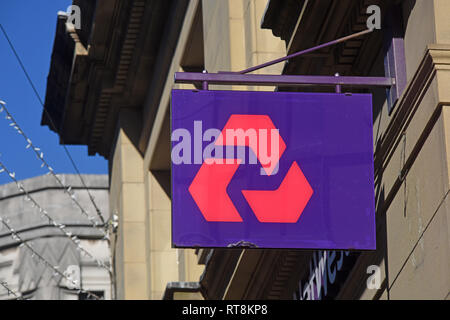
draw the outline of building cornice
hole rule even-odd
[[[95,189],[108,190],[109,188],[108,175],[94,174],[82,174],[83,182],[81,181],[79,176],[75,174],[57,174],[57,175],[64,185],[73,187],[71,189],[85,189],[84,182],[89,189]],[[19,181],[29,193],[33,193],[53,189],[63,189],[61,185],[50,174],[36,177]],[[11,183],[0,185],[0,201],[6,199],[18,196],[23,196],[25,193],[19,190],[15,182],[11,182]]]
[[[187,1],[98,0],[94,11],[89,2],[83,1],[79,3],[83,12],[85,5],[92,14],[92,23],[84,26],[92,30],[75,30],[64,21],[59,21],[53,50],[51,70],[48,79],[45,107],[51,116],[56,128],[52,126],[44,112],[42,122],[60,135],[62,144],[88,145],[88,154],[92,155],[97,153],[107,158],[110,156],[114,141],[119,113],[122,108],[133,109],[142,112],[154,73],[160,68],[157,60],[162,51],[172,39],[167,38],[166,29],[173,24],[172,12],[186,5]],[[169,35],[176,38],[177,34]]]

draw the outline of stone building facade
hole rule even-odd
[[[59,229],[49,222],[27,198],[26,194],[18,189],[15,182],[0,186],[0,215],[16,233],[40,255],[59,270],[69,275],[80,283],[83,290],[91,292],[100,298],[112,299],[112,288],[109,272],[79,250]],[[47,266],[26,247],[14,240],[9,229],[1,223],[0,230],[0,281],[5,282],[12,291],[21,298],[35,300],[76,300],[89,298],[86,294],[75,289],[69,282]],[[107,266],[110,262],[110,252],[108,244],[99,230],[93,227],[91,221],[81,214],[80,210],[52,176],[46,175],[20,181],[26,191],[57,223],[65,225],[68,231],[79,238],[81,247]],[[104,175],[82,175],[84,181],[105,219],[109,218],[108,193],[108,177]],[[82,183],[77,175],[66,174],[58,176],[63,184],[72,187],[73,194],[84,209],[92,215],[96,212]],[[15,299],[15,295],[9,294],[5,288],[0,287],[0,299]]]
[[[57,121],[58,133],[67,143],[87,145],[90,154],[100,154],[109,160],[111,186],[110,191],[110,211],[118,216],[118,226],[113,255],[115,263],[117,297],[123,299],[155,299],[184,297],[212,299],[357,299],[448,298],[450,285],[448,202],[449,178],[449,120],[447,108],[449,104],[450,2],[446,0],[363,0],[359,1],[347,0],[208,0],[174,1],[74,0],[86,17],[79,31],[66,24],[67,16],[59,15],[45,106]],[[399,98],[389,103],[384,89],[367,89],[343,88],[344,92],[369,92],[373,94],[374,114],[374,146],[377,222],[377,250],[373,252],[325,252],[321,251],[228,249],[177,249],[171,247],[170,140],[170,93],[172,88],[201,89],[188,85],[174,85],[173,74],[178,71],[203,72],[236,71],[366,29],[368,5],[379,5],[382,13],[382,28],[368,35],[258,71],[279,74],[385,76],[389,45],[395,37],[404,45],[405,86]],[[377,289],[367,287],[369,266],[379,267],[381,283]],[[220,89],[264,90],[258,87],[233,86]],[[334,88],[308,87],[308,91],[334,91]],[[281,91],[306,90],[279,87],[264,89]],[[324,264],[333,272],[324,273]]]

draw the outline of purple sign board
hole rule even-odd
[[[374,193],[372,98],[370,94],[351,94],[225,91],[173,90],[171,103],[172,177],[172,242],[174,247],[235,247],[370,250],[376,249]]]

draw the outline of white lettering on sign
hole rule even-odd
[[[299,296],[295,298],[302,300],[320,300],[328,294],[328,286],[334,284],[336,280],[337,274],[342,268],[344,260],[344,257],[349,255],[349,251],[325,251],[319,250],[314,253],[309,265],[310,271],[308,280],[303,283],[300,280],[299,287]]]
[[[214,164],[212,163],[221,164],[225,161],[228,164],[234,164],[237,158],[241,160],[241,164],[246,164],[246,152],[244,148],[238,148],[236,157],[234,146],[241,146],[248,145],[254,152],[248,152],[248,164],[258,164],[258,159],[263,166],[267,168],[273,167],[272,175],[278,172],[278,162],[280,157],[279,130],[275,128],[269,130],[266,128],[228,128],[222,131],[216,128],[210,128],[204,131],[202,121],[194,121],[193,138],[189,129],[183,128],[174,129],[171,135],[171,142],[178,142],[172,147],[171,156],[172,161],[174,165],[187,164]],[[265,170],[261,167],[260,175],[267,175]],[[204,142],[209,142],[204,149]],[[226,160],[222,159],[224,154],[226,154]],[[191,153],[193,144],[193,155]],[[218,143],[219,138],[222,142]]]

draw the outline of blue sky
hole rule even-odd
[[[0,22],[6,30],[24,64],[42,99],[45,99],[46,84],[54,38],[58,11],[66,11],[72,0],[1,0],[0,5]],[[42,108],[2,33],[0,31],[0,100],[7,102],[8,109],[12,114],[20,126],[36,146],[40,147],[44,154],[45,158],[57,173],[71,173],[75,172],[59,141],[58,136],[47,127],[40,126]],[[15,172],[18,179],[29,178],[47,173],[31,149],[26,149],[27,144],[19,134],[9,125],[9,121],[5,119],[5,113],[0,113],[0,159],[10,170]],[[107,161],[101,156],[88,156],[86,146],[67,146],[81,173],[107,173]],[[0,173],[0,184],[12,182],[6,174]]]

